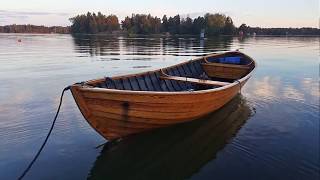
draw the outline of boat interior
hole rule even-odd
[[[212,89],[230,84],[238,80],[234,79],[225,79],[221,78],[209,77],[204,70],[202,66],[203,63],[208,63],[206,58],[202,58],[204,59],[199,59],[190,61],[158,70],[143,73],[124,76],[114,77],[107,77],[97,83],[89,84],[95,87],[111,89],[123,90],[140,91],[158,91],[162,92],[187,91],[194,91],[201,90]],[[250,63],[246,58],[240,57],[241,64]],[[219,58],[214,58],[216,59],[209,58],[210,61],[219,60]]]
[[[254,62],[242,56],[230,56],[218,57],[212,56],[210,57],[206,57],[204,58],[207,63],[218,63],[225,64],[238,65],[242,65],[247,66],[252,65],[250,64]]]

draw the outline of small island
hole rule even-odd
[[[40,33],[81,34],[120,34],[132,36],[133,35],[155,35],[153,34],[162,35],[198,35],[202,33],[206,36],[218,36],[222,35],[227,36],[232,36],[236,35],[245,36],[320,36],[320,29],[308,27],[300,28],[270,28],[252,27],[242,24],[238,27],[235,26],[231,17],[221,13],[214,13],[216,14],[207,13],[203,16],[199,16],[193,19],[189,17],[181,17],[179,14],[172,17],[164,14],[162,18],[148,14],[132,14],[131,17],[127,16],[124,20],[120,21],[118,17],[115,14],[105,15],[100,12],[96,13],[86,12],[88,13],[78,15],[69,19],[71,22],[71,26],[64,27],[60,26],[54,26],[50,27],[31,25],[18,25],[14,24],[12,25],[0,26],[0,33]]]

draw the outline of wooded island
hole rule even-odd
[[[189,17],[182,18],[179,14],[172,17],[165,15],[161,18],[147,14],[132,14],[131,17],[128,16],[120,22],[117,16],[112,14],[110,15],[105,15],[100,12],[96,13],[92,13],[88,12],[88,13],[75,16],[75,17],[70,18],[72,25],[67,27],[55,26],[51,27],[30,25],[14,25],[0,26],[0,33],[69,33],[76,34],[80,33],[85,34],[112,34],[112,33],[133,35],[140,34],[146,35],[151,34],[178,35],[198,35],[202,32],[204,32],[206,36],[231,35],[307,35],[320,36],[320,28],[269,28],[251,27],[244,24],[240,25],[237,29],[234,24],[232,18],[220,13],[210,14],[212,13],[207,13],[203,16],[199,16],[193,19]]]

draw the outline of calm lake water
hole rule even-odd
[[[181,62],[212,52],[219,52],[239,49],[256,59],[258,66],[253,76],[242,90],[242,93],[220,110],[197,121],[156,130],[124,139],[113,146],[96,147],[106,141],[87,124],[77,107],[70,92],[66,93],[61,111],[55,127],[46,147],[33,167],[27,175],[25,179],[208,179],[267,179],[303,179],[314,180],[319,179],[320,164],[319,155],[319,46],[320,38],[308,37],[259,37],[243,39],[233,38],[216,38],[201,40],[189,37],[181,38],[142,37],[138,38],[91,36],[73,37],[68,35],[0,34],[0,179],[16,179],[26,167],[42,143],[50,126],[59,101],[60,93],[65,86],[81,81],[101,77],[152,70]]]

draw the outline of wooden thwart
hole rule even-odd
[[[250,65],[241,65],[231,64],[227,64],[217,63],[205,61],[208,63],[203,63],[202,66],[212,66],[221,67],[234,68],[241,69],[245,69],[249,70],[251,68]]]
[[[162,79],[173,80],[187,82],[199,84],[205,85],[216,86],[225,86],[230,84],[231,83],[217,81],[205,80],[193,78],[183,77],[175,76],[163,75],[159,77]]]

